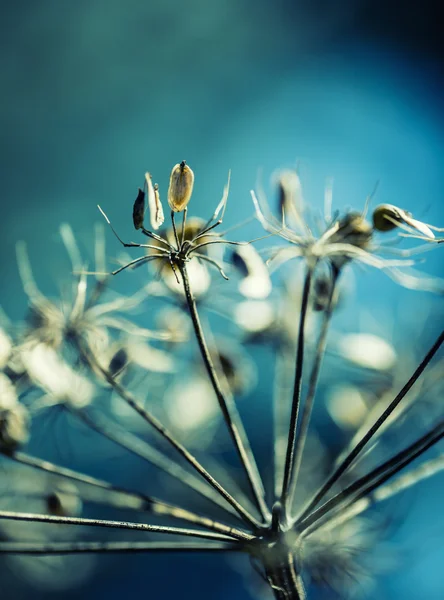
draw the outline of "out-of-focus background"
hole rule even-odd
[[[204,0],[177,1],[59,0],[2,2],[1,32],[0,161],[1,176],[0,303],[14,320],[23,316],[26,305],[16,267],[15,244],[19,238],[27,242],[36,278],[44,289],[56,289],[55,281],[67,271],[57,230],[61,222],[69,222],[83,245],[88,246],[94,223],[99,219],[96,204],[102,204],[124,238],[134,237],[130,213],[135,192],[149,169],[165,198],[171,166],[185,158],[196,174],[192,211],[208,217],[219,200],[229,168],[232,172],[232,186],[226,221],[230,225],[252,214],[249,190],[256,185],[259,171],[266,186],[274,169],[299,163],[307,199],[321,205],[326,177],[334,177],[334,206],[360,208],[378,180],[377,202],[398,204],[423,220],[443,226],[444,147],[442,39],[436,3],[356,0],[326,1]],[[217,558],[148,556],[105,562],[84,585],[64,592],[66,599],[127,597],[252,598],[241,574]],[[441,599],[444,595],[436,538],[401,572],[391,574],[379,584],[377,598],[416,598]],[[406,297],[414,315],[414,292],[402,291],[378,274],[377,285],[361,276],[359,297],[370,310],[396,310]],[[444,528],[435,491],[414,518],[431,537]],[[8,576],[7,589],[1,587],[4,600],[58,597],[14,583]],[[430,256],[425,270],[443,275],[439,251]],[[209,594],[205,584],[217,580],[217,588]],[[118,242],[109,237],[109,250]]]

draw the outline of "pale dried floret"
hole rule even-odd
[[[0,410],[8,408],[13,406],[17,403],[18,399],[16,388],[8,376],[4,373],[0,373]]]
[[[0,400],[0,451],[6,451],[11,452],[28,441],[29,435],[29,417],[27,409],[24,406],[17,402],[11,405],[4,406]]]
[[[347,384],[339,385],[330,386],[327,396],[327,408],[330,415],[333,419],[340,427],[354,430],[362,424],[368,412],[368,408],[363,394],[358,387]]]
[[[257,197],[254,191],[251,192],[258,220],[267,231],[288,241],[292,246],[272,249],[272,254],[268,262],[272,268],[277,268],[289,260],[296,258],[303,258],[310,269],[314,270],[320,261],[326,261],[339,271],[353,260],[382,270],[395,281],[408,288],[443,293],[444,285],[442,280],[416,273],[412,270],[404,271],[417,263],[409,257],[424,251],[430,247],[421,247],[402,250],[393,246],[375,242],[373,238],[374,229],[365,217],[366,209],[361,213],[348,211],[341,217],[331,217],[331,186],[326,191],[325,213],[323,223],[310,214],[309,207],[304,205],[295,207],[300,223],[290,228],[281,214],[280,221],[273,216],[262,193]],[[427,231],[419,223],[404,213],[404,225],[400,222],[395,224],[409,231],[413,229]],[[387,253],[402,257],[392,259],[386,258]]]
[[[381,337],[368,333],[356,333],[354,334],[346,334],[342,336],[338,342],[338,349],[342,357],[343,357],[354,364],[365,368],[384,371],[392,369],[395,364],[397,358],[395,350],[391,344]]]
[[[56,351],[44,344],[37,344],[22,348],[22,359],[28,374],[33,383],[47,393],[38,403],[42,406],[50,406],[54,404],[65,404],[76,409],[82,408],[91,403],[96,390],[90,380],[76,371],[61,358]]]
[[[253,299],[263,299],[269,296],[271,292],[272,286],[268,270],[262,259],[256,249],[251,245],[239,246],[232,252],[231,262],[242,277],[239,283],[239,291],[243,296]]]
[[[12,348],[12,342],[10,338],[0,326],[0,369],[3,369],[7,362],[11,354]]]

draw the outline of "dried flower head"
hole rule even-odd
[[[177,212],[182,212],[187,206],[190,200],[193,189],[194,181],[194,174],[190,167],[186,163],[186,161],[182,161],[180,164],[176,164],[173,168],[170,176],[170,180],[168,192],[168,203],[172,211]]]
[[[321,261],[327,261],[335,270],[339,271],[353,260],[381,269],[397,282],[408,288],[440,292],[444,291],[443,281],[402,270],[413,266],[416,262],[409,257],[427,249],[423,247],[403,250],[375,242],[374,231],[387,231],[397,226],[431,233],[430,228],[411,218],[408,213],[390,205],[383,205],[375,210],[373,227],[366,219],[367,206],[362,213],[350,211],[341,216],[331,216],[331,186],[327,187],[325,195],[324,228],[319,227],[319,222],[303,202],[300,182],[297,174],[293,173],[292,177],[286,177],[285,202],[281,200],[283,192],[281,184],[279,207],[281,211],[280,222],[272,215],[263,194],[257,195],[251,191],[257,217],[266,231],[279,236],[289,242],[292,246],[272,249],[272,255],[268,262],[275,269],[292,258],[303,257],[309,269],[313,271]],[[392,259],[385,256],[390,254],[403,257]],[[367,198],[367,205],[372,197]]]

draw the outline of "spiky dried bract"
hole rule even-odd
[[[184,160],[180,164],[176,164],[173,168],[170,177],[170,182],[168,192],[168,202],[171,209],[175,212],[181,212],[185,209],[189,202],[192,194],[194,182],[194,173]]]
[[[134,203],[133,208],[133,223],[136,230],[140,230],[143,226],[146,207],[145,204],[145,192],[139,188],[138,190],[138,194]]]

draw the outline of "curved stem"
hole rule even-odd
[[[244,428],[241,419],[231,395],[225,395],[221,387],[217,373],[207,345],[201,324],[194,296],[191,289],[186,264],[179,264],[185,293],[196,337],[206,369],[227,426],[242,464],[246,472],[252,493],[256,503],[264,520],[269,521],[270,513],[265,501],[265,490]]]
[[[338,467],[322,487],[310,501],[304,510],[298,521],[302,521],[311,513],[314,508],[342,475],[350,466],[372,438],[396,408],[409,391],[425,369],[444,341],[444,330],[439,336],[423,360],[408,381],[395,398],[364,436],[361,440],[347,456]]]
[[[294,466],[296,437],[301,393],[301,389],[303,369],[305,338],[304,331],[307,312],[313,269],[308,268],[305,276],[300,313],[298,338],[295,374],[290,422],[286,456],[285,460],[284,475],[281,496],[281,503],[285,514],[288,518],[290,495],[290,490],[294,474]]]

